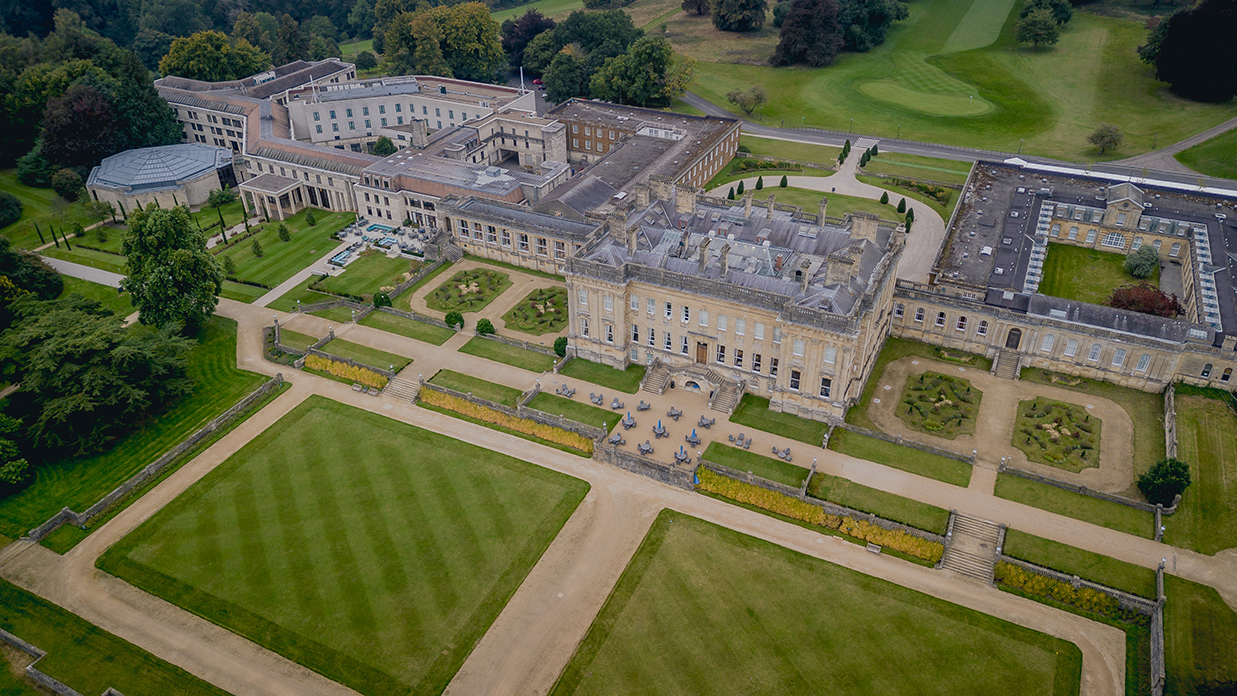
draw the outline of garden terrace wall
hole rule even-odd
[[[736,152],[735,158],[753,159],[765,162],[778,163],[786,163],[794,165],[800,169],[816,169],[830,171],[836,171],[836,167],[828,164],[791,159],[774,157],[746,152]],[[736,173],[760,173],[762,170],[751,170],[740,172],[736,171]],[[778,170],[763,170],[764,171],[780,173],[787,170],[780,169]]]
[[[522,396],[516,407],[512,407],[426,381],[422,378],[421,389],[427,389],[445,394],[515,417],[534,421],[541,424],[559,428],[588,438],[596,443],[606,437],[607,431],[602,428],[578,422],[560,415],[555,415],[522,405],[538,392],[539,388]]]
[[[396,286],[393,290],[387,294],[393,300],[414,285],[415,285],[446,263],[446,260],[441,258],[431,264],[425,266],[412,277]]]
[[[370,312],[374,310],[373,306],[359,303],[352,300],[340,298],[342,299],[332,300],[298,306],[295,312],[306,313],[339,307],[346,307],[350,309],[355,310],[358,314],[356,318],[361,319]]]
[[[1086,486],[1068,483],[1011,467],[1001,464],[998,468],[998,473],[1007,473],[1022,478],[1057,487],[1072,492],[1131,507],[1145,512],[1171,515],[1175,513],[1181,500],[1180,493],[1176,496],[1171,506],[1165,507],[1090,489]]]
[[[376,309],[379,311],[409,319],[456,331],[456,328],[447,324],[443,321],[429,316],[412,312],[395,309],[391,307],[380,307]]]
[[[911,440],[906,440],[900,436],[892,436],[882,432],[847,423],[843,423],[839,426],[848,431],[888,442],[896,445],[908,447],[927,453],[965,462],[974,466],[975,459],[974,455],[963,455]],[[825,446],[827,446],[829,438],[832,433],[831,427],[825,438]]]
[[[0,628],[0,641],[23,653],[35,658],[33,662],[23,670],[26,676],[44,688],[62,696],[83,696],[82,694],[37,669],[36,664],[48,654],[43,650]],[[110,687],[103,692],[102,696],[124,696],[121,693]]]
[[[599,443],[594,447],[593,458],[604,463],[674,486],[688,490],[694,490],[694,481],[695,465],[674,465],[654,460],[629,452],[621,450],[607,443]]]
[[[1083,579],[1076,575],[1071,575],[1021,560],[1003,553],[997,559],[998,560],[1048,578],[1069,584],[1076,589],[1084,588],[1100,592],[1116,600],[1122,609],[1139,613],[1149,617],[1153,616],[1160,606],[1157,601],[1135,595]]]
[[[228,410],[199,429],[155,461],[138,472],[82,513],[76,513],[66,507],[41,525],[28,533],[27,537],[36,542],[40,541],[60,526],[67,522],[83,528],[93,519],[107,510],[147,482],[155,478],[167,467],[203,440],[232,421],[251,406],[282,385],[284,377],[279,373],[256,389]]]
[[[938,534],[876,516],[875,514],[860,511],[806,495],[806,490],[814,470],[809,474],[802,487],[798,489],[720,464],[701,458],[699,464],[716,474],[742,482],[752,484],[771,491],[802,500],[810,504],[820,507],[828,514],[865,521],[888,531],[900,531],[922,539],[944,545],[947,538]]]
[[[546,355],[557,357],[557,353],[551,348],[516,339],[500,336],[496,334],[484,334],[476,333],[474,329],[474,334],[479,337],[516,347],[521,348]]]
[[[1166,453],[1166,458],[1176,458],[1178,446],[1176,423],[1175,398],[1175,383],[1170,383],[1164,392],[1164,422]]]

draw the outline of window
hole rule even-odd
[[[589,335],[589,323],[588,318],[581,317],[580,321],[581,331],[582,336],[587,338]]]
[[[332,130],[334,132],[339,132],[339,126],[336,122],[331,124]]]
[[[905,311],[905,306],[901,303],[894,303],[893,316],[899,318],[903,318]]]
[[[588,294],[586,289],[580,288],[578,291],[578,302],[581,307],[588,307]]]
[[[1070,240],[1077,240],[1079,228],[1076,226],[1071,226],[1067,238]]]
[[[1130,248],[1131,252],[1137,251],[1142,246],[1143,242],[1143,237],[1136,237],[1133,242]]]
[[[1140,357],[1136,367],[1136,371],[1140,372],[1144,372],[1148,369],[1150,361],[1150,355],[1143,353]]]
[[[397,116],[397,125],[403,125],[404,123],[404,117],[402,116]]]
[[[566,253],[565,242],[559,241],[554,241],[554,255],[556,259],[565,259]]]
[[[682,323],[688,323],[690,319],[690,310],[688,306],[683,306],[682,311],[682,320],[681,318]]]
[[[1051,237],[1058,238],[1060,234],[1061,226],[1060,224],[1053,224],[1051,230]]]
[[[780,327],[775,327],[773,334],[773,344],[780,344],[782,339],[782,333]]]
[[[529,246],[528,235],[524,234],[519,234],[519,250],[525,252],[529,252]]]
[[[385,127],[389,124],[387,124],[387,120],[385,117],[380,119],[381,120],[381,124],[384,128]]]
[[[946,315],[943,311],[938,313],[936,317],[935,324],[938,327],[943,327],[946,322]]]
[[[716,362],[720,364],[724,364],[725,362],[726,349],[724,345],[718,344],[716,351]]]
[[[801,376],[800,371],[796,370],[792,370],[790,377],[790,386],[789,384],[791,390],[798,391],[800,387],[800,382]]]
[[[743,363],[744,355],[742,350],[736,349],[734,353],[734,366],[737,368],[743,368]]]
[[[1076,220],[1081,220],[1083,216],[1084,212],[1081,208],[1075,210],[1073,218]]]
[[[435,112],[435,116],[437,117],[441,117],[441,109],[436,107]]]
[[[351,130],[355,130],[355,122],[353,121],[348,121],[348,129]]]
[[[681,339],[680,352],[685,355],[689,353],[689,341],[687,336],[683,336]]]
[[[638,296],[632,295],[630,297],[630,309],[633,311],[638,311],[639,307],[639,300]]]
[[[1102,345],[1097,343],[1092,345],[1089,353],[1088,360],[1094,362],[1099,360],[1102,350]]]
[[[1211,373],[1213,369],[1213,365],[1211,363],[1207,363],[1203,368],[1201,374],[1200,373],[1201,378],[1209,378]]]
[[[833,346],[829,346],[825,348],[824,355],[824,363],[832,365],[836,362],[836,358],[837,348]]]
[[[365,116],[369,116],[369,108],[370,107],[367,106],[363,107],[363,115]]]
[[[1085,242],[1089,244],[1093,243],[1095,240],[1098,232],[1094,229],[1089,229],[1087,232]]]
[[[663,348],[669,352],[672,348],[672,338],[670,332],[666,331],[664,333]]]
[[[632,325],[632,337],[631,339],[633,343],[638,343],[640,339],[639,327],[635,325]]]
[[[753,355],[752,366],[752,371],[759,373],[761,370],[761,366],[762,358],[761,354],[758,353]]]
[[[962,332],[966,330],[967,326],[967,317],[961,315],[956,322],[956,331]]]
[[[497,243],[497,231],[495,227],[489,224],[486,229],[486,239],[487,243]],[[608,294],[606,297],[607,303],[610,299],[610,296]]]
[[[775,357],[771,357],[770,364],[770,369],[769,374],[772,376],[778,376],[779,358]]]
[[[831,379],[826,377],[821,377],[820,396],[824,398],[829,398],[831,393]]]
[[[313,112],[313,119],[315,122],[320,121],[320,113],[318,112]]]
[[[329,116],[332,120],[336,119],[336,113],[333,109],[329,111]]]
[[[673,305],[669,302],[664,302],[664,315],[666,319],[671,319],[673,312]]]
[[[1063,353],[1065,357],[1075,357],[1079,345],[1077,339],[1068,339]]]
[[[639,348],[631,348],[631,359],[634,363],[639,361]]]
[[[402,108],[402,104],[398,103],[397,102],[394,106],[394,111],[397,113],[401,113]]]
[[[1124,226],[1128,216],[1128,214],[1124,212],[1119,212],[1117,215],[1115,225],[1118,226]]]
[[[708,311],[703,309],[699,311],[698,320],[698,325],[702,327],[707,327],[709,324],[708,315]]]
[[[793,355],[796,357],[803,357],[805,349],[805,341],[802,339],[794,339],[793,344]]]
[[[423,115],[428,115],[428,110],[427,106],[423,105],[422,110],[423,108]]]
[[[321,125],[316,125],[315,128],[317,134],[321,134],[323,133],[323,129]]]
[[[608,343],[613,343],[613,324],[605,324],[605,341]]]
[[[1112,367],[1120,367],[1123,365],[1126,353],[1126,349],[1117,349],[1114,354],[1111,363]]]
[[[511,247],[511,235],[510,231],[505,228],[501,230],[501,244],[504,246]]]
[[[925,310],[922,308],[917,308],[914,319],[915,323],[923,323],[925,315]]]
[[[647,298],[646,305],[646,312],[650,317],[654,315],[656,308],[656,301],[652,298]]]
[[[1232,368],[1225,368],[1221,376],[1221,382],[1228,382],[1232,375]]]
[[[986,336],[988,333],[989,323],[985,320],[981,320],[977,328],[977,334],[981,336]]]
[[[754,326],[754,339],[763,341],[764,337],[764,327],[763,323],[756,322]]]
[[[1170,248],[1169,256],[1174,258],[1178,256],[1180,252],[1181,248],[1181,242],[1174,242]]]
[[[1162,242],[1158,239],[1154,239],[1152,244],[1153,248],[1158,252],[1160,251]]]
[[[1105,234],[1101,241],[1101,245],[1121,249],[1123,249],[1125,245],[1125,237],[1121,234],[1113,232],[1110,232]]]
[[[609,312],[613,312],[613,302],[612,295],[606,293],[603,297],[603,307],[605,311]]]
[[[723,314],[719,314],[717,324],[718,331],[726,331],[728,321],[727,316]]]
[[[346,109],[346,116],[350,118],[353,117],[353,111],[351,108],[347,108],[349,109]]]
[[[650,327],[647,333],[647,342],[649,346],[656,346],[656,330]]]

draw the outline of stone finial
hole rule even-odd
[[[770,193],[767,200],[767,207],[770,217],[774,211],[775,201],[775,194]]]
[[[731,247],[729,242],[723,244],[720,250],[720,272],[723,278],[724,278],[728,271],[728,257]]]

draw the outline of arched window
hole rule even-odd
[[[1096,238],[1097,232],[1095,229],[1088,229],[1085,240],[1088,245],[1094,242]]]
[[[1222,382],[1228,382],[1232,375],[1232,368],[1225,368],[1222,374],[1221,379]]]
[[[894,316],[900,318],[904,316],[905,308],[903,303],[895,303],[893,312]]]
[[[1158,252],[1161,250],[1162,240],[1157,239],[1153,240],[1152,247]]]
[[[1143,353],[1140,357],[1136,367],[1136,372],[1144,372],[1148,369],[1150,361],[1150,355]]]
[[[1064,350],[1064,356],[1069,357],[1075,357],[1079,343],[1077,339],[1071,339],[1067,339],[1067,343]]]
[[[1181,242],[1174,242],[1170,249],[1170,257],[1176,257],[1179,255],[1181,248]]]
[[[1047,334],[1042,338],[1040,350],[1044,352],[1051,351],[1055,342],[1055,338],[1053,334]]]
[[[961,315],[956,322],[956,330],[961,332],[966,330],[967,324],[967,317]]]
[[[1079,228],[1076,226],[1071,226],[1068,233],[1068,240],[1077,240]]]
[[[1213,369],[1213,365],[1210,363],[1206,363],[1203,368],[1200,376],[1203,378],[1209,378],[1210,375]]]
[[[1136,237],[1133,242],[1131,246],[1131,252],[1136,251],[1142,246],[1143,242],[1143,237]]]
[[[1102,351],[1102,345],[1098,343],[1092,345],[1089,353],[1088,360],[1093,362],[1098,361],[1101,355]]]
[[[1120,367],[1123,365],[1126,354],[1126,349],[1117,349],[1114,354],[1111,363],[1112,367]]]
[[[1059,238],[1061,229],[1061,224],[1053,224],[1051,230],[1051,236],[1054,238]]]
[[[943,327],[946,322],[946,315],[943,311],[938,313],[935,321],[935,325],[939,327]]]
[[[981,320],[977,328],[977,334],[981,336],[986,336],[988,332],[989,323],[985,320]]]

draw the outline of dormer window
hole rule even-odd
[[[1118,212],[1115,222],[1116,226],[1124,226],[1127,218],[1128,214],[1124,212]]]

